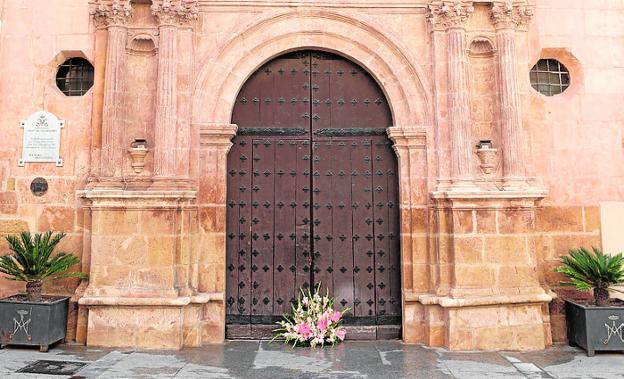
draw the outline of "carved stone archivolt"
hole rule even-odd
[[[198,0],[154,0],[151,9],[152,13],[158,20],[162,24],[175,24],[186,25],[191,23],[197,19],[199,13]]]
[[[126,25],[131,20],[133,11],[130,0],[113,0],[109,1],[101,0],[96,0],[95,4],[90,13],[97,27],[106,27],[112,25]]]
[[[504,28],[515,28],[525,26],[532,17],[534,13],[532,8],[522,5],[517,5],[507,2],[505,3],[494,3],[492,7],[491,19],[497,29]]]
[[[427,18],[434,29],[435,30],[444,30],[450,28],[464,27],[467,19],[474,10],[472,5],[472,1],[439,1],[429,4]]]

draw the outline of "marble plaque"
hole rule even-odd
[[[18,166],[23,166],[28,162],[44,162],[55,163],[57,167],[63,166],[63,161],[60,157],[60,132],[64,125],[64,121],[57,118],[54,114],[44,111],[39,111],[30,115],[28,119],[21,122],[21,127],[24,129],[22,151],[22,157],[18,162]]]

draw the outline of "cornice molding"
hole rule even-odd
[[[157,19],[161,25],[188,25],[194,22],[198,18],[199,10],[198,0],[154,0],[151,9],[152,13]]]
[[[428,11],[427,18],[434,30],[444,30],[452,28],[464,28],[470,14],[474,12],[473,1],[465,1],[457,0],[455,1],[434,1],[428,7]]]
[[[120,26],[126,26],[132,17],[133,10],[129,0],[111,0],[113,1],[96,0],[93,7],[89,13],[93,17],[96,27],[106,27],[115,25]]]
[[[527,25],[534,14],[533,8],[523,5],[515,5],[509,2],[503,3],[493,3],[492,7],[491,18],[493,23],[497,29],[513,29]]]

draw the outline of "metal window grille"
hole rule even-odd
[[[90,62],[83,58],[70,58],[61,65],[57,71],[56,80],[57,87],[67,96],[82,96],[93,86],[94,78],[94,69]]]
[[[546,96],[551,96],[559,94],[566,90],[569,86],[570,81],[570,77],[568,69],[558,61],[554,59],[540,59],[533,67],[530,71],[530,78],[531,86],[537,91]]]

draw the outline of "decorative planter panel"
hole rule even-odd
[[[566,311],[567,331],[569,343],[584,348],[587,352],[587,356],[593,356],[595,351],[624,351],[624,307],[620,306],[596,307],[598,306],[587,306],[570,301],[566,301]]]
[[[0,344],[3,348],[6,345],[19,345],[40,346],[41,351],[47,351],[49,345],[64,339],[66,335],[68,304],[69,297],[59,297],[58,299],[50,302],[38,302],[20,301],[5,299],[0,300]]]

